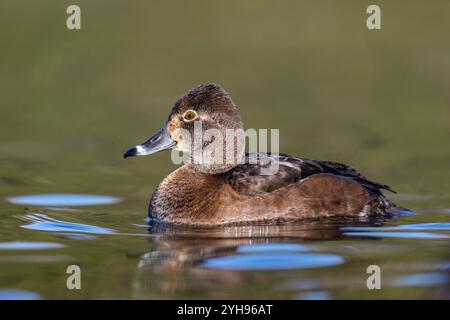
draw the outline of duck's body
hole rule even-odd
[[[205,226],[262,222],[279,222],[332,217],[357,217],[386,216],[399,209],[382,194],[381,189],[391,190],[387,186],[369,180],[349,166],[339,163],[298,158],[282,154],[263,154],[253,153],[247,154],[243,163],[238,163],[218,165],[211,162],[185,164],[167,176],[158,187],[151,198],[149,212],[152,218],[171,223]],[[216,85],[206,84],[191,90],[176,103],[165,126],[155,135],[146,142],[127,151],[125,156],[143,155],[174,147],[183,151],[195,150],[179,134],[180,127],[192,130],[192,120],[200,121],[203,125],[224,130],[230,128],[242,128],[242,123],[236,108],[226,92]],[[270,174],[263,170],[275,163],[278,170]],[[201,146],[206,149],[211,140]],[[185,116],[192,111],[192,118]]]
[[[392,212],[397,208],[381,193],[380,189],[387,189],[387,186],[369,181],[349,166],[337,163],[296,158],[281,154],[268,156],[281,166],[275,175],[260,175],[261,163],[253,164],[248,163],[242,164],[225,173],[213,175],[197,172],[189,165],[182,166],[164,179],[152,196],[149,213],[152,218],[176,224],[192,224],[205,226],[261,222],[283,222],[307,219],[317,219],[329,217],[354,217],[383,216]]]

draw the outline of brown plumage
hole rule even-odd
[[[382,189],[391,190],[388,186],[369,180],[350,166],[333,162],[298,158],[282,154],[264,154],[252,153],[246,155],[244,163],[221,164],[211,163],[188,163],[173,172],[163,180],[154,193],[150,202],[149,214],[153,218],[172,223],[205,226],[262,222],[277,223],[306,219],[318,219],[326,217],[356,217],[387,216],[399,209],[382,194]],[[164,127],[154,136],[144,143],[127,151],[125,156],[144,155],[166,149],[173,148],[194,154],[194,147],[184,139],[180,133],[181,128],[193,133],[193,121],[186,119],[186,112],[193,112],[191,116],[201,123],[204,128],[214,128],[224,133],[226,129],[242,129],[243,125],[236,107],[227,93],[217,85],[205,84],[191,90],[176,102]],[[263,174],[261,170],[274,163],[278,164],[278,170],[270,175]],[[206,148],[211,141],[206,141],[200,148]]]

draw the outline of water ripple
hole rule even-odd
[[[391,237],[398,238],[419,239],[445,239],[450,237],[446,235],[423,232],[347,232],[343,235],[353,236],[370,237]]]
[[[34,195],[29,195],[10,197],[5,200],[11,203],[21,205],[44,206],[78,206],[101,205],[112,204],[120,202],[122,200],[120,198],[109,196],[94,195],[86,194],[38,194]]]
[[[306,253],[302,254],[297,253],[289,254],[259,254],[237,255],[208,259],[202,265],[202,267],[212,269],[237,270],[275,270],[298,269],[317,268],[338,265],[343,263],[344,259],[338,255]]]
[[[450,236],[445,234],[426,232],[416,232],[419,231],[424,231],[428,230],[433,231],[450,231],[450,223],[432,222],[434,223],[408,224],[389,227],[342,227],[341,230],[350,231],[343,234],[346,235],[353,236],[376,237],[389,237],[417,239],[443,239],[450,238]],[[415,231],[413,232],[406,232],[408,231]]]
[[[397,226],[389,227],[342,227],[341,230],[358,231],[368,231],[391,230],[450,230],[450,223],[441,223],[438,222],[434,223],[429,223],[413,224],[409,224]]]
[[[253,253],[266,252],[264,253],[273,252],[280,252],[303,251],[307,251],[311,249],[309,246],[298,244],[292,244],[274,243],[272,244],[266,244],[246,245],[242,245],[237,248],[237,253]]]
[[[450,260],[449,262],[445,262],[437,264],[434,268],[434,269],[439,270],[450,270]]]
[[[421,273],[417,274],[409,275],[399,277],[395,279],[391,282],[391,285],[396,286],[435,286],[440,285],[447,282],[447,276],[442,273]]]
[[[42,231],[55,232],[85,233],[100,234],[116,234],[115,230],[110,229],[96,226],[92,225],[83,224],[79,223],[67,222],[54,219],[44,214],[34,213],[36,214],[30,214],[25,216],[26,219],[32,221],[32,223],[25,225],[20,226],[23,228]]]
[[[37,300],[41,299],[41,296],[37,293],[31,291],[15,289],[0,289],[0,300]]]
[[[308,250],[310,247],[296,244],[265,244],[263,245],[246,245],[238,247],[235,255],[211,258],[204,261],[201,266],[210,269],[237,270],[275,270],[298,269],[315,268],[332,266],[344,263],[344,259],[339,255],[316,253],[299,253]]]
[[[0,243],[0,250],[39,250],[54,249],[61,248],[65,247],[65,245],[57,243],[47,242],[40,242],[18,241],[13,241],[11,242],[4,242]]]
[[[329,300],[332,298],[331,297],[328,292],[324,291],[312,291],[310,292],[305,292],[300,294],[295,297],[295,299],[302,300]]]

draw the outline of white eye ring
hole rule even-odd
[[[198,114],[193,110],[187,110],[183,115],[183,120],[186,122],[190,122],[196,120],[198,118]]]

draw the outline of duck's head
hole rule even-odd
[[[231,139],[231,143],[226,143],[230,140],[229,132],[243,130],[243,125],[238,110],[227,92],[216,84],[206,83],[190,90],[175,103],[167,120],[161,129],[145,142],[126,151],[124,157],[149,155],[160,151],[172,149],[188,153],[191,164],[197,171],[213,174],[228,171],[238,163],[237,148],[241,148],[246,139],[239,135]],[[206,151],[212,142],[217,142],[217,136],[222,140],[222,161],[218,160],[218,149],[212,151],[214,159],[205,156]],[[227,152],[231,147],[233,151],[234,162],[229,159],[225,159]],[[200,144],[194,141],[199,138],[197,133],[200,126],[203,136]],[[202,161],[198,160],[198,154],[202,154]],[[211,147],[207,152],[211,152]]]

